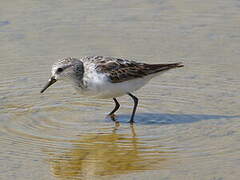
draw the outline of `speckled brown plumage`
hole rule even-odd
[[[165,71],[173,68],[182,67],[182,63],[161,64],[153,64],[139,63],[137,62],[124,59],[115,58],[109,57],[98,56],[94,56],[92,57],[86,57],[85,61],[86,60],[90,61],[92,63],[96,64],[95,68],[98,73],[103,73],[107,75],[112,83],[118,83],[126,81],[137,78],[141,78],[145,76],[163,71]]]

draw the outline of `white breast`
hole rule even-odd
[[[80,93],[87,96],[91,96],[97,98],[109,98],[118,97],[126,94],[126,93],[135,91],[139,89],[147,83],[152,77],[148,76],[144,78],[138,78],[131,80],[119,83],[111,83],[108,79],[104,74],[100,74],[94,71],[93,72],[86,74],[85,75],[83,79],[84,84],[85,88],[77,88],[79,92]]]

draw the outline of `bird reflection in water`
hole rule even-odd
[[[133,126],[131,126],[131,135],[117,133],[117,126],[109,133],[102,133],[81,135],[81,138],[72,144],[72,147],[63,153],[51,153],[49,160],[53,175],[61,179],[89,179],[96,178],[100,176],[124,174],[139,171],[150,170],[167,167],[168,160],[174,158],[175,152],[173,148],[168,148],[160,146],[154,145],[154,141],[152,140],[138,138],[136,134]]]

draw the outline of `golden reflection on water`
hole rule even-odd
[[[119,134],[114,130],[110,133],[104,133],[88,134],[82,135],[78,142],[73,143],[71,148],[67,149],[64,153],[52,153],[48,155],[50,155],[49,162],[52,169],[53,174],[60,179],[70,179],[74,178],[83,179],[87,179],[100,176],[111,175],[123,174],[138,171],[150,170],[167,167],[168,159],[172,159],[175,153],[173,149],[159,146],[153,145],[154,142],[149,143],[144,141],[143,139],[137,137],[133,128],[131,134],[132,135],[124,134]]]

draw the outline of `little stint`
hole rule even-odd
[[[42,93],[50,86],[59,80],[67,80],[73,84],[77,91],[85,96],[89,96],[97,98],[113,98],[115,105],[114,109],[108,114],[115,122],[115,117],[114,113],[119,109],[120,105],[116,98],[127,94],[133,99],[134,105],[131,117],[129,122],[134,124],[134,118],[136,110],[138,103],[138,98],[131,93],[135,91],[142,87],[150,80],[157,75],[174,68],[183,67],[183,63],[157,64],[151,64],[141,63],[124,59],[100,56],[92,56],[90,57],[85,57],[78,59],[70,57],[64,58],[59,60],[53,64],[51,74],[52,74],[48,82],[41,91]]]

